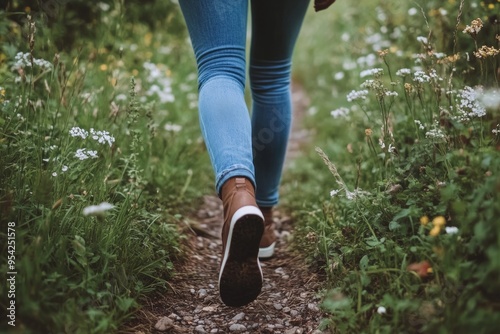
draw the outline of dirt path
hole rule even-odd
[[[292,252],[288,246],[289,237],[293,232],[290,218],[283,212],[278,210],[275,214],[279,235],[275,257],[262,263],[264,282],[262,292],[258,299],[245,307],[235,308],[226,307],[219,299],[217,281],[221,248],[220,231],[222,227],[222,203],[216,196],[205,196],[204,202],[190,222],[190,232],[186,242],[188,251],[185,263],[179,264],[176,270],[177,274],[171,282],[172,290],[165,294],[163,299],[155,301],[143,310],[145,322],[136,328],[135,333],[240,333],[322,333],[317,329],[322,316],[318,306],[319,300],[316,294],[320,284],[317,275],[308,269],[300,255]],[[293,91],[294,113],[294,122],[287,158],[288,162],[295,157],[300,149],[300,144],[307,140],[307,133],[300,126],[303,117],[308,104],[307,97],[299,86],[294,85]]]

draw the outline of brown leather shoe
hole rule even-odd
[[[259,245],[264,229],[263,216],[255,201],[254,188],[251,182],[243,177],[236,177],[228,180],[222,187],[221,194],[224,210],[224,225],[222,231],[223,252],[219,276],[219,288],[221,300],[228,306],[243,306],[255,300],[260,293],[263,280],[262,273],[258,257]]]
[[[276,242],[275,229],[275,224],[273,218],[273,207],[260,207],[263,214],[265,223],[265,227],[263,235],[260,242],[259,249],[259,258],[264,259],[270,258],[274,255],[274,251]]]

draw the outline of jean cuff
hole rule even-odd
[[[219,173],[216,177],[216,191],[220,198],[222,187],[227,180],[234,177],[244,177],[250,180],[255,188],[256,187],[255,178],[254,172],[247,167],[243,165],[233,165]]]

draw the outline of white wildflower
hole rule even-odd
[[[453,226],[446,226],[445,229],[446,233],[449,234],[457,234],[459,230],[457,227]]]
[[[378,77],[382,75],[383,73],[383,69],[381,68],[375,68],[371,69],[365,70],[360,73],[360,77],[362,78],[368,76],[373,76]]]
[[[495,135],[499,135],[500,133],[500,124],[497,124],[495,129],[492,130],[492,133]]]
[[[339,188],[338,190],[334,190],[330,191],[330,195],[331,197],[335,197],[338,193],[340,193],[341,190]]]
[[[348,108],[342,107],[337,109],[336,109],[330,112],[331,116],[336,119],[337,118],[345,117],[349,114],[350,110]]]
[[[372,67],[376,64],[378,57],[374,54],[372,53],[368,54],[368,55],[360,57],[356,60],[356,63],[360,66],[368,67]]]
[[[340,71],[334,74],[334,79],[337,81],[341,80],[345,77],[345,73],[342,71]]]
[[[170,123],[166,123],[164,127],[165,130],[171,132],[178,132],[182,130],[182,126],[177,124]]]
[[[383,86],[381,81],[379,80],[367,79],[369,80],[367,80],[361,84],[361,88],[364,88],[376,90],[383,90]]]
[[[68,166],[64,165],[63,165],[61,169],[63,171],[61,172],[66,172],[68,170]]]
[[[175,97],[172,92],[171,80],[166,74],[169,70],[150,62],[146,62],[142,65],[148,72],[147,82],[153,83],[152,84],[146,93],[146,95],[151,96],[155,95],[159,97],[161,103],[171,102],[175,101]]]
[[[97,151],[88,150],[84,148],[82,149],[78,149],[75,154],[75,157],[79,159],[80,160],[85,160],[91,158],[98,158]]]
[[[388,148],[388,152],[392,154],[396,153],[396,147],[392,144],[390,144]]]
[[[92,135],[92,139],[96,140],[97,141],[101,144],[105,144],[106,143],[111,147],[114,142],[115,142],[115,138],[107,131],[97,131],[92,128],[90,130],[90,134]]]
[[[377,309],[377,313],[381,315],[386,313],[386,308],[382,306],[379,306]]]
[[[105,212],[114,208],[114,205],[111,204],[107,202],[103,202],[98,205],[92,205],[84,208],[83,211],[83,215],[87,216],[91,215],[92,216],[100,216],[104,215]]]
[[[413,16],[417,14],[418,12],[418,10],[414,7],[413,7],[408,10],[408,14],[409,16]]]
[[[467,86],[459,92],[458,97],[459,101],[458,102],[457,110],[460,114],[460,120],[466,120],[477,117],[479,118],[486,115],[486,109],[478,103],[478,98],[482,93],[482,89],[479,88],[475,90],[468,86]]]
[[[407,75],[411,74],[411,69],[405,68],[403,68],[396,71],[396,75],[399,76],[403,77]]]
[[[397,97],[398,95],[399,94],[395,91],[386,91],[385,94],[385,96],[390,96]]]
[[[426,37],[422,36],[418,36],[417,39],[417,41],[424,44],[428,44],[428,39]]]
[[[380,149],[384,149],[386,146],[382,139],[379,139],[379,146],[382,148]]]
[[[430,82],[431,78],[429,75],[428,75],[423,71],[418,71],[414,73],[414,81],[421,83],[423,83]]]
[[[445,135],[442,130],[438,128],[435,128],[430,130],[425,134],[426,138],[433,139],[445,139]]]
[[[52,175],[53,177],[57,177],[58,173],[57,175],[57,172],[53,172]]]
[[[32,63],[30,54],[28,53],[18,52],[14,58],[15,62],[11,69],[12,71],[16,70],[23,69],[27,67],[32,67],[32,65],[38,66],[39,67],[43,70],[51,70],[53,66],[50,62],[42,59],[39,59],[33,58],[33,63]]]
[[[350,102],[357,100],[365,100],[369,92],[367,91],[369,90],[359,90],[361,91],[352,90],[347,96],[347,101]]]
[[[88,135],[88,132],[84,129],[77,127],[72,127],[74,128],[70,129],[69,134],[73,137],[81,137],[82,139],[86,139]]]
[[[424,130],[425,128],[420,120],[416,120],[414,121],[416,125],[417,124],[420,130]]]

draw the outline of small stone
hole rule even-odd
[[[245,314],[246,313],[242,312],[237,314],[232,318],[232,320],[237,321],[239,321],[243,319],[245,315]]]
[[[215,328],[211,330],[210,333],[218,333],[218,329]]]
[[[245,329],[247,328],[243,325],[239,324],[232,324],[229,328],[230,331],[233,332],[239,332],[247,330]]]
[[[195,327],[195,332],[200,333],[206,333],[206,332],[203,326],[201,325],[199,325]]]
[[[198,296],[199,298],[203,298],[207,296],[208,293],[207,292],[205,289],[200,289],[198,292]]]
[[[284,307],[283,310],[283,312],[288,313],[291,311],[290,307]]]
[[[205,306],[207,307],[203,307],[202,310],[206,312],[213,312],[215,311],[215,307],[213,306]]]
[[[290,313],[290,315],[294,317],[298,315],[298,311],[294,310],[291,310]]]
[[[196,293],[195,289],[190,289],[190,293],[194,295]]]
[[[283,308],[281,304],[277,303],[273,304],[273,305],[276,310],[281,310]]]
[[[308,304],[308,309],[312,311],[317,312],[319,311],[319,308],[315,305],[317,304],[311,303]]]
[[[155,325],[155,329],[156,329],[163,332],[167,331],[171,329],[175,326],[174,321],[168,317],[163,317],[159,319]]]

